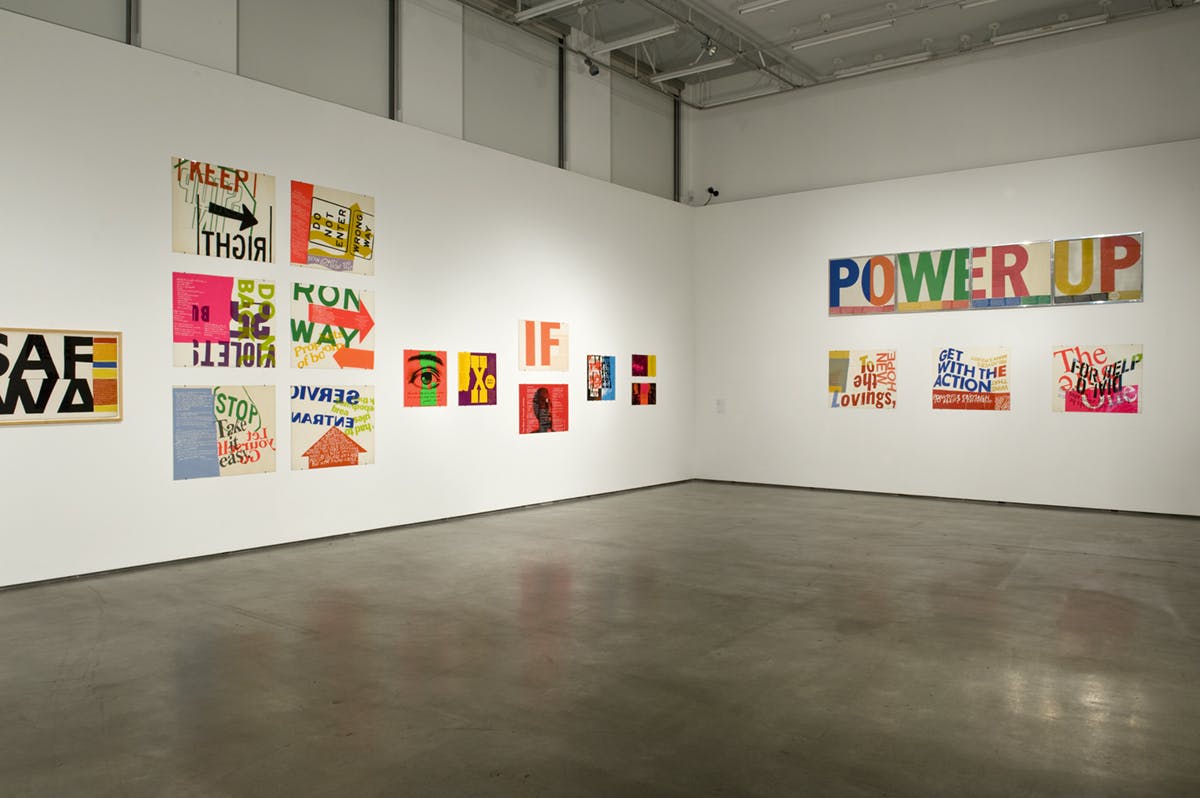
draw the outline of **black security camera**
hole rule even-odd
[[[707,188],[708,194],[715,198],[719,196],[719,190],[711,186]]]
[[[585,67],[586,65],[590,76],[594,77],[598,75],[600,71],[599,67],[588,57],[585,57],[584,61]]]

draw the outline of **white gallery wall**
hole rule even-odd
[[[690,478],[692,321],[690,209],[661,199],[229,74],[0,11],[0,105],[4,110],[0,211],[10,235],[0,254],[0,326],[122,330],[125,420],[120,423],[0,427],[0,480],[7,511],[0,529],[0,585],[4,585],[401,524]],[[375,290],[378,368],[373,372],[297,371],[282,346],[277,369],[187,369],[171,367],[171,275],[174,270],[275,279],[282,296],[293,279]],[[248,264],[172,253],[170,167],[173,156],[218,162],[275,175],[277,211],[285,223],[289,180],[298,179],[376,197],[376,277],[342,276],[288,265],[286,223],[275,228],[275,264]],[[277,474],[172,481],[172,385],[275,384],[279,427]],[[376,463],[367,467],[291,472],[287,388],[293,384],[373,384],[376,388]],[[400,360],[404,347],[498,352],[499,404],[492,408],[403,408]],[[517,386],[522,380],[570,383],[570,432],[518,436]],[[566,322],[570,332],[570,373],[517,371],[517,322],[523,318]],[[588,353],[618,356],[617,402],[584,401],[584,361]],[[629,357],[634,352],[658,355],[658,406],[630,407]],[[284,334],[289,308],[283,303],[278,331]]]
[[[1196,223],[1200,199],[1200,138],[1187,141],[813,191],[702,208],[694,215],[696,319],[696,477],[841,489],[1200,515],[1200,411],[1200,372],[1192,365],[1200,332]],[[1001,309],[830,318],[828,314],[828,260],[835,258],[1136,231],[1144,232],[1144,303]],[[1060,344],[1142,344],[1145,356],[1140,415],[1052,414],[1051,351]],[[935,350],[947,346],[1006,346],[1011,350],[1011,412],[931,410]],[[897,351],[897,409],[890,411],[830,408],[828,350],[877,348]]]
[[[1200,5],[1160,14],[975,52],[688,115],[685,197],[689,191],[703,201],[707,185],[718,187],[722,202],[821,188],[1188,139],[1200,136],[1200,104],[1197,87],[1200,70]]]

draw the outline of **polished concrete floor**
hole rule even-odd
[[[1200,795],[1200,521],[695,482],[481,517],[0,592],[0,796],[1177,796]]]

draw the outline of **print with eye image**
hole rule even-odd
[[[405,349],[404,354],[404,373],[405,377],[404,392],[404,406],[409,407],[422,407],[445,406],[447,402],[446,367],[447,353],[441,350],[423,350]]]

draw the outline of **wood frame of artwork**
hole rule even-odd
[[[0,425],[56,424],[119,421],[123,420],[123,378],[122,333],[118,331],[80,330],[14,327],[0,327],[0,411]],[[47,353],[58,374],[54,379],[55,384],[48,390],[39,385],[37,395],[27,383],[22,391],[10,378],[13,370],[30,361],[28,356],[23,357],[30,336],[41,336],[41,353]],[[68,349],[68,338],[81,338],[92,337],[92,351],[87,353],[88,360],[67,356],[75,351]],[[85,378],[66,379],[62,375],[69,367],[73,372],[77,364],[88,363],[92,373],[86,381],[87,396],[82,395],[77,384]],[[96,338],[111,358],[100,361],[104,367],[98,370],[95,365]],[[31,413],[24,412],[30,405],[41,403],[45,409],[57,403],[58,411]],[[102,411],[96,409],[97,381],[102,381],[105,401]],[[92,410],[63,410],[71,399],[70,407],[76,407],[86,399],[92,403]],[[14,352],[13,333],[23,337]],[[12,396],[14,390],[21,390],[22,395]],[[101,378],[93,375],[98,371],[105,373]],[[36,373],[45,374],[45,368],[39,368]],[[32,362],[45,362],[44,357]],[[17,414],[18,406],[23,411]]]

